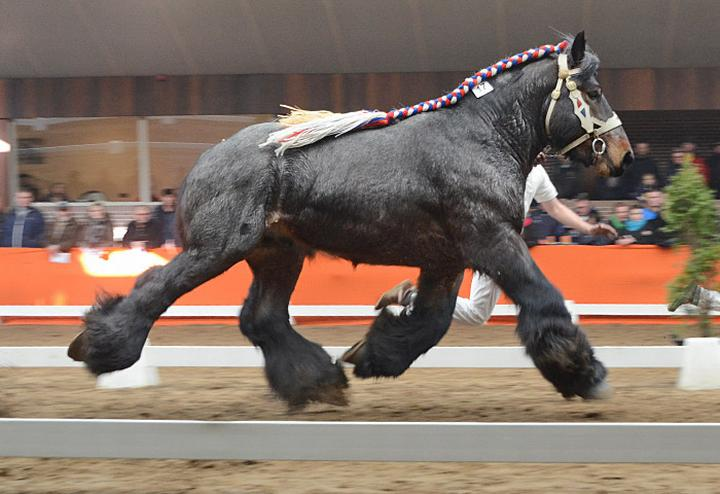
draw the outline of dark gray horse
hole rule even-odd
[[[99,374],[128,367],[138,359],[152,323],[180,296],[245,259],[255,276],[240,315],[240,330],[264,352],[266,375],[273,390],[293,407],[312,401],[344,404],[347,381],[342,369],[321,347],[298,334],[289,323],[288,304],[306,256],[319,249],[355,263],[420,267],[419,291],[411,314],[379,313],[365,339],[349,355],[359,377],[401,375],[419,355],[436,345],[450,325],[461,274],[468,267],[488,274],[519,307],[518,335],[541,373],[565,396],[597,397],[604,393],[606,372],[582,331],[572,323],[561,296],[537,268],[519,234],[523,223],[523,195],[525,180],[539,151],[549,145],[558,150],[589,132],[581,128],[564,78],[558,83],[558,57],[550,57],[514,68],[491,80],[495,90],[479,99],[469,96],[451,108],[419,115],[385,128],[356,132],[275,155],[271,149],[257,146],[282,126],[272,123],[250,126],[204,153],[186,178],[177,211],[184,249],[170,264],[144,272],[128,296],[102,299],[85,317],[85,330],[70,344],[69,355]],[[596,167],[600,174],[617,176],[632,159],[629,142],[619,123],[591,145],[589,139],[568,152],[573,159]],[[586,50],[583,35],[577,35],[567,56],[574,81],[597,121],[609,121],[614,114],[602,94],[596,76],[598,57]],[[556,86],[552,114],[546,129],[545,118]]]

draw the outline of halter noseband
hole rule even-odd
[[[561,95],[563,80],[569,92],[568,96],[572,102],[574,111],[585,134],[563,147],[557,154],[564,155],[593,137],[591,148],[595,157],[602,155],[606,150],[607,146],[605,141],[600,136],[622,125],[620,118],[614,113],[606,120],[601,120],[591,115],[590,109],[575,81],[570,77],[580,72],[580,68],[568,69],[567,54],[558,54],[558,81],[550,96],[551,98],[545,118],[545,129],[548,137],[550,137],[550,122],[555,106]]]

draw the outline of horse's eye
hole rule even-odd
[[[602,94],[602,93],[601,89],[597,88],[599,89],[594,89],[590,91],[587,92],[587,95],[592,99],[599,99]]]

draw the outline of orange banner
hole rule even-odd
[[[661,304],[666,302],[666,286],[682,269],[687,258],[686,251],[662,249],[652,246],[617,247],[565,246],[539,246],[531,250],[533,257],[546,275],[563,293],[565,298],[582,304]],[[118,255],[84,258],[81,251],[73,251],[67,263],[50,262],[48,253],[41,249],[7,249],[0,249],[0,274],[2,281],[0,292],[0,305],[87,305],[92,303],[98,291],[127,294],[134,284],[135,276],[121,273],[136,273],[150,265],[172,259],[173,253],[161,249],[154,251],[155,257]],[[290,303],[297,305],[373,305],[380,293],[405,278],[416,279],[419,270],[411,268],[360,265],[355,268],[346,261],[319,255],[314,259],[307,261]],[[222,275],[199,287],[179,299],[178,305],[241,305],[246,295],[251,281],[251,274],[246,263],[240,263]],[[466,276],[460,294],[466,296],[469,292],[470,276]]]

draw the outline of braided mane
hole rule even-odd
[[[398,109],[394,109],[387,112],[362,110],[348,113],[335,113],[327,111],[308,111],[283,105],[291,113],[279,117],[279,122],[286,127],[273,133],[259,147],[276,146],[275,153],[280,157],[287,149],[301,147],[311,144],[331,135],[337,137],[352,131],[387,126],[417,114],[448,107],[454,105],[481,83],[517,65],[543,58],[551,54],[563,52],[569,44],[566,39],[555,45],[545,45],[530,49],[499,61],[479,71],[463,80],[454,90],[440,97]]]

